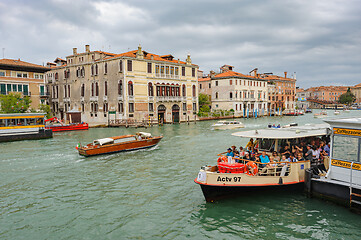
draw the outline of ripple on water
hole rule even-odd
[[[200,187],[193,182],[200,166],[215,163],[217,153],[222,152],[231,145],[245,145],[248,140],[230,136],[231,133],[240,130],[211,131],[211,126],[215,121],[177,125],[168,125],[146,129],[154,135],[164,134],[164,138],[156,148],[138,151],[91,157],[87,158],[79,156],[74,147],[79,143],[88,143],[97,138],[134,133],[136,129],[92,129],[86,131],[55,134],[53,139],[0,144],[0,238],[5,239],[125,239],[129,238],[148,239],[202,239],[206,238],[219,239],[361,239],[358,224],[360,217],[341,207],[315,199],[309,199],[301,194],[264,194],[252,195],[211,203],[205,203]],[[298,118],[286,117],[254,119],[242,119],[248,129],[262,128],[272,123],[284,125],[293,122],[322,122],[309,114]]]

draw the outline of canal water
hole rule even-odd
[[[302,194],[274,193],[250,195],[206,204],[199,186],[193,182],[201,166],[208,164],[215,164],[217,158],[216,154],[225,151],[230,145],[245,146],[247,140],[230,135],[236,130],[210,130],[215,120],[195,123],[154,127],[146,129],[106,128],[91,129],[86,131],[55,133],[53,139],[4,143],[0,143],[0,239],[193,239],[361,239],[360,224],[361,217],[340,206],[316,199],[309,199]],[[162,134],[164,138],[154,149],[85,158],[78,155],[75,146],[80,142],[84,144],[99,138],[133,133],[137,131],[146,131],[156,135]],[[263,128],[270,123],[285,125],[295,121],[300,124],[311,123],[321,123],[322,120],[313,118],[312,114],[295,117],[267,117],[255,119],[241,119],[249,130]],[[361,111],[352,111],[336,117],[361,116]],[[329,111],[329,116],[334,118],[333,111]]]

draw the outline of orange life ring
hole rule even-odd
[[[247,162],[246,167],[246,171],[245,171],[247,175],[254,176],[258,173],[258,168],[256,164],[252,161],[248,161],[250,162]]]
[[[219,157],[217,161],[218,163],[223,162],[228,162],[228,158],[226,156],[223,156]]]

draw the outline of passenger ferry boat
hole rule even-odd
[[[231,163],[235,158],[229,157],[228,162],[226,156],[219,154],[220,157],[216,166],[202,166],[197,177],[194,181],[200,185],[204,196],[207,202],[212,202],[218,199],[236,195],[241,195],[251,191],[276,190],[289,190],[296,189],[301,190],[304,188],[305,170],[310,167],[310,161],[286,162],[279,162],[270,164],[264,167],[259,163],[247,160],[241,160],[243,163]],[[287,143],[299,143],[302,139],[306,141],[314,137],[322,137],[327,135],[330,131],[328,124],[311,124],[303,126],[291,126],[287,128],[253,130],[234,133],[231,135],[246,138],[253,138],[258,140],[258,150],[261,151],[265,150],[268,154],[273,151],[279,151],[281,146]],[[221,163],[222,157],[227,163]]]
[[[329,168],[326,175],[321,174],[317,166],[311,168],[306,170],[306,182],[305,186],[308,193],[312,196],[323,198],[342,204],[352,209],[356,209],[359,213],[361,209],[361,118],[343,118],[345,119],[324,120],[332,126],[330,159]]]
[[[98,139],[95,140],[91,143],[85,146],[80,146],[76,147],[80,155],[87,156],[85,157],[92,156],[127,151],[131,151],[149,148],[156,146],[164,136],[156,136],[154,137],[149,133],[140,132],[135,135],[127,135]]]
[[[211,126],[213,127],[211,128],[219,130],[229,129],[244,128],[244,124],[242,122],[238,121],[219,121]]]
[[[52,138],[52,130],[45,129],[44,118],[46,114],[42,113],[15,113],[11,114],[0,114],[0,142],[14,141],[19,140],[26,140],[37,139]]]

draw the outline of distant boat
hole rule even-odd
[[[323,118],[327,116],[327,112],[325,111],[321,111],[320,113],[316,113],[314,114],[314,118]]]
[[[308,108],[305,110],[305,113],[312,113],[312,109]]]
[[[212,125],[213,129],[222,130],[229,129],[244,128],[244,124],[242,122],[238,121],[218,121],[218,122]]]
[[[164,136],[158,136],[154,137],[149,133],[140,132],[135,135],[127,135],[98,139],[95,140],[91,143],[85,146],[77,146],[76,149],[78,150],[79,154],[87,157],[90,156],[120,152],[127,151],[131,151],[143,149],[150,148],[157,145]]]
[[[341,113],[338,111],[334,111],[334,115],[339,115]]]
[[[65,131],[84,130],[88,130],[89,127],[87,123],[79,123],[67,124],[63,124],[58,118],[54,117],[46,120],[44,121],[46,122],[57,122],[54,124],[55,123],[51,124],[47,123],[45,127],[46,129],[50,129],[54,132]]]

